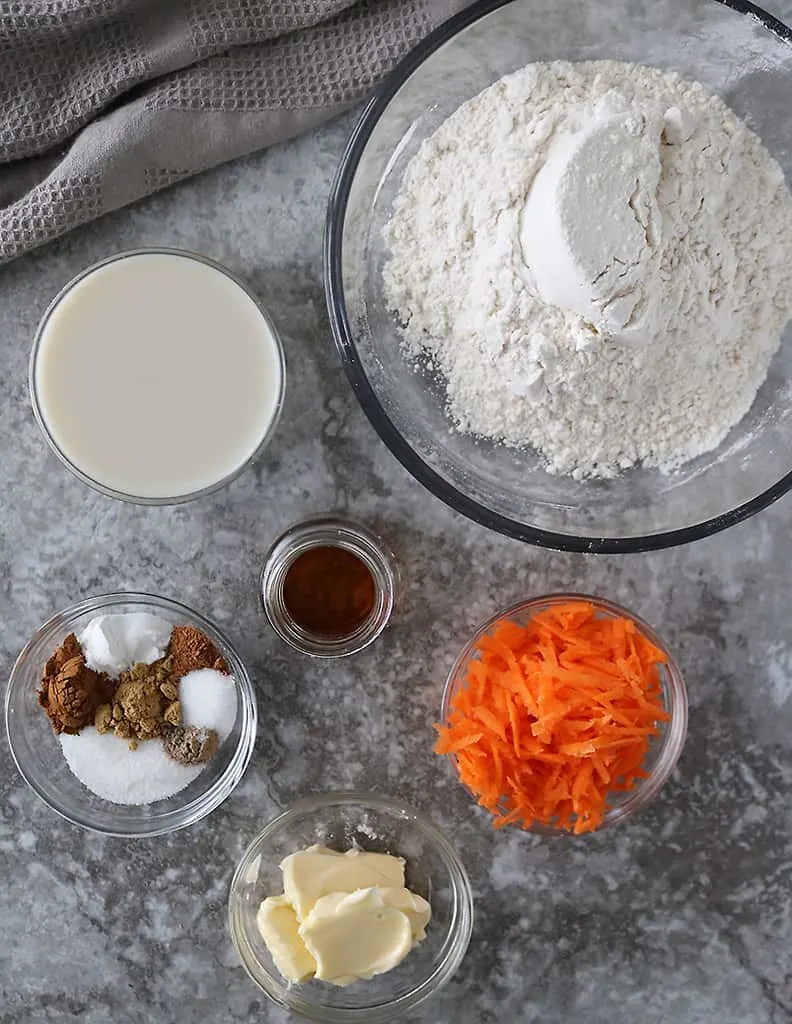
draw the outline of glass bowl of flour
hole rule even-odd
[[[477,3],[445,24],[408,56],[369,102],[352,134],[331,194],[326,238],[325,285],[333,333],[355,392],[380,436],[414,477],[449,505],[491,529],[539,545],[582,551],[639,551],[691,541],[736,523],[770,504],[792,486],[792,247],[792,30],[755,8],[746,14],[716,0],[555,4],[550,0]]]
[[[197,823],[231,795],[247,769],[255,741],[257,716],[254,690],[244,664],[225,634],[206,618],[179,602],[148,594],[118,593],[91,598],[60,612],[37,630],[20,654],[12,670],[6,692],[5,719],[10,749],[20,774],[42,800],[65,819],[88,830],[130,838],[162,835]],[[154,662],[166,652],[175,627],[189,627],[222,660],[223,674],[209,670],[189,672],[179,683],[182,725],[204,725],[216,731],[218,747],[205,763],[186,765],[166,756],[162,740],[153,738],[130,744],[111,731],[100,735],[92,723],[75,734],[57,733],[38,698],[45,666],[71,633],[77,637],[88,665],[112,676],[133,664]]]

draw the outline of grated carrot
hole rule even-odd
[[[671,719],[664,709],[660,668],[667,658],[627,618],[598,616],[592,603],[580,600],[557,605],[536,614],[524,627],[506,619],[481,638],[477,652],[451,702],[447,725],[435,725],[439,735],[434,751],[455,756],[460,779],[493,815],[495,827],[542,824],[581,833],[599,828],[608,808],[608,793],[629,791],[647,774],[643,767],[652,738],[659,734],[658,723]]]

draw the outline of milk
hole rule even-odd
[[[153,500],[181,497],[211,486],[234,474],[250,459],[272,428],[280,407],[284,381],[280,344],[259,308],[243,288],[218,268],[182,254],[149,252],[125,256],[94,269],[70,288],[53,307],[40,330],[32,374],[33,396],[47,432],[66,459],[93,482],[124,495]]]

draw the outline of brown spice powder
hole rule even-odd
[[[163,747],[166,755],[176,762],[186,766],[204,763],[211,758],[218,748],[219,738],[216,732],[210,729],[193,727],[174,728],[167,731],[163,740]]]
[[[39,703],[45,710],[56,733],[76,734],[84,727],[93,722],[97,708],[109,699],[114,686],[106,674],[97,672],[87,667],[81,646],[74,633],[70,633],[46,663],[42,676],[38,699]]]
[[[211,668],[229,676],[230,670],[226,662],[212,642],[204,634],[194,627],[186,625],[180,625],[173,628],[167,654],[170,661],[172,677],[178,680],[190,672],[207,668]]]
[[[94,724],[100,733],[112,731],[116,736],[128,740],[131,749],[135,749],[140,741],[161,737],[169,725],[178,726],[181,721],[181,708],[178,699],[178,688],[172,681],[172,669],[168,658],[164,658],[150,664],[140,663],[121,673],[112,701],[97,708]]]

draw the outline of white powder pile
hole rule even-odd
[[[209,668],[192,671],[183,676],[179,683],[179,696],[184,725],[213,729],[217,733],[222,743],[232,732],[237,717],[237,691],[234,677]]]
[[[80,782],[95,794],[108,802],[125,805],[142,805],[165,799],[179,792],[198,777],[205,765],[184,766],[170,759],[165,753],[162,743],[156,740],[142,741],[134,751],[112,733],[101,734],[91,725],[74,735],[61,734],[59,738],[64,756],[72,772]]]
[[[148,613],[127,612],[100,615],[90,620],[78,638],[88,667],[115,676],[139,662],[148,664],[163,657],[171,635],[172,627],[170,623],[158,616]]]
[[[750,408],[792,313],[792,199],[780,169],[753,132],[719,99],[700,85],[652,68],[612,62],[573,63],[534,64],[504,78],[459,108],[422,146],[409,165],[384,236],[390,252],[383,271],[386,300],[402,325],[409,357],[425,359],[446,378],[449,414],[459,430],[542,452],[550,472],[609,478],[637,464],[668,470],[717,446]]]

